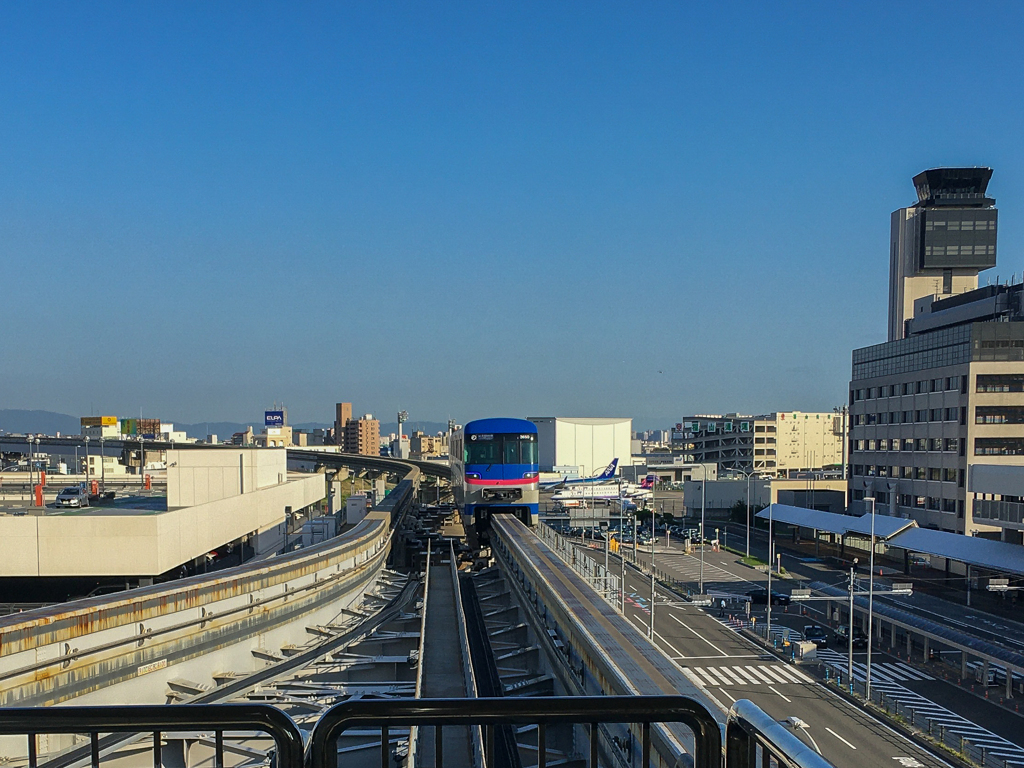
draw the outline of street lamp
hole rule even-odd
[[[702,495],[700,533],[700,563],[699,590],[700,594],[704,595],[704,552],[706,500],[707,464],[700,464],[699,466],[703,474],[703,478],[701,482]]]
[[[30,483],[29,493],[30,497],[30,506],[34,505],[34,470],[33,447],[33,441],[34,437],[30,435],[27,439],[29,448],[29,455]]]
[[[90,477],[89,456],[89,445],[90,437],[86,436],[84,439],[85,444],[86,468],[86,491],[87,495],[90,491],[89,484]]]
[[[752,468],[750,472],[745,472],[741,469],[733,469],[746,477],[746,490],[747,494],[746,499],[746,557],[750,558],[750,541],[751,519],[751,503],[750,499],[751,487],[751,480],[756,471]]]
[[[870,570],[869,577],[868,639],[867,648],[865,695],[866,700],[870,701],[871,683],[872,648],[873,628],[874,558],[876,545],[875,540],[875,497],[869,497],[871,504],[871,525],[869,565]]]

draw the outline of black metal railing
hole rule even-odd
[[[726,728],[726,766],[732,768],[776,765],[787,768],[832,768],[831,764],[809,746],[750,701],[742,699],[735,702],[729,713]]]
[[[374,727],[381,728],[381,768],[391,768],[389,728],[434,726],[434,768],[444,768],[442,729],[447,726],[484,726],[485,765],[494,765],[494,727],[507,724],[538,726],[538,768],[546,767],[546,726],[558,723],[589,725],[589,768],[598,768],[599,726],[606,723],[640,725],[641,766],[649,766],[651,762],[651,725],[658,723],[681,723],[694,733],[694,768],[722,768],[721,728],[710,712],[696,701],[680,696],[567,697],[391,700],[361,700],[341,703],[327,711],[317,723],[310,738],[307,768],[338,768],[336,743],[347,729]]]
[[[339,768],[337,741],[348,729],[380,728],[381,735],[380,766],[392,766],[390,728],[434,727],[434,768],[444,767],[442,728],[449,726],[483,726],[486,766],[494,765],[495,727],[505,725],[535,725],[537,729],[537,768],[547,768],[547,726],[557,724],[589,726],[588,768],[598,768],[602,725],[623,724],[639,734],[640,765],[649,768],[652,763],[652,725],[682,724],[693,734],[693,768],[752,768],[775,765],[791,768],[832,768],[830,763],[750,701],[737,700],[727,718],[724,754],[721,727],[709,711],[698,702],[679,696],[601,696],[571,697],[377,700],[353,700],[334,706],[315,724],[304,753],[302,734],[288,715],[267,704],[157,705],[80,707],[0,708],[0,736],[26,736],[27,768],[53,768],[88,761],[93,768],[100,768],[102,752],[113,752],[134,733],[152,736],[153,768],[163,768],[165,735],[196,731],[214,734],[214,768],[225,768],[225,737],[250,737],[253,731],[266,733],[276,744],[270,760],[272,768]],[[89,744],[39,760],[37,737],[43,734],[79,734],[88,736]],[[661,755],[674,763],[675,755]]]
[[[35,708],[0,708],[0,735],[11,736],[24,735],[27,739],[27,768],[37,768],[40,764],[36,737],[43,734],[65,734],[88,735],[88,747],[71,750],[45,762],[51,767],[88,758],[93,768],[100,768],[101,751],[114,747],[125,738],[109,734],[152,734],[154,768],[162,767],[163,734],[168,731],[198,730],[215,734],[215,768],[224,768],[224,736],[226,732],[242,732],[263,731],[275,741],[275,768],[302,768],[304,756],[302,735],[290,717],[272,706],[257,704],[230,704],[183,705],[100,706],[39,707]]]

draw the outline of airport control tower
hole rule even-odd
[[[913,319],[915,301],[926,296],[947,296],[977,289],[979,272],[996,265],[997,212],[994,199],[987,197],[986,192],[993,169],[985,167],[937,168],[923,171],[913,178],[919,201],[912,206],[894,211],[891,218],[889,307],[888,341],[906,338],[906,321]]]

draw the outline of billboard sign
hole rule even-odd
[[[284,426],[284,412],[279,410],[277,411],[265,411],[265,427],[279,427]]]
[[[116,426],[117,422],[117,417],[111,416],[100,416],[96,417],[81,417],[80,421],[82,427]]]

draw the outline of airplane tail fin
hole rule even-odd
[[[618,461],[618,458],[614,458],[612,461],[603,471],[598,477],[598,479],[608,479],[614,476]]]

